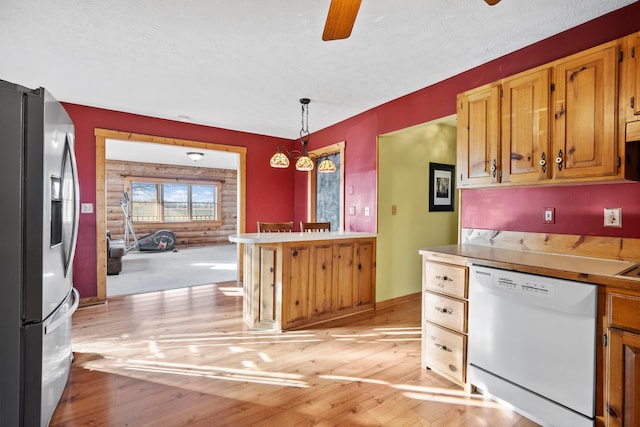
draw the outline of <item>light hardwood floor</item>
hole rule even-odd
[[[51,426],[418,426],[506,426],[529,427],[535,424],[504,407],[475,395],[465,395],[461,388],[431,372],[420,368],[420,300],[416,298],[400,304],[303,330],[279,334],[250,332],[241,321],[242,300],[241,289],[232,282],[113,298],[105,305],[83,308],[74,315],[73,346],[75,357],[67,387],[51,422]]]

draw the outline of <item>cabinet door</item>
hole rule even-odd
[[[259,307],[258,322],[264,324],[275,323],[277,319],[277,289],[276,284],[277,278],[276,271],[277,247],[259,247],[259,288],[260,302]]]
[[[613,42],[570,57],[555,66],[555,84],[553,116],[554,136],[554,149],[552,157],[556,162],[553,166],[553,179],[566,179],[613,175],[617,174],[618,158],[617,142],[615,138],[616,131],[617,57],[618,49],[617,44]]]
[[[352,308],[354,305],[355,298],[354,275],[354,264],[355,242],[343,242],[334,245],[333,251],[334,261],[333,281],[334,311],[337,311]]]
[[[332,287],[333,271],[332,267],[333,259],[333,245],[329,243],[325,245],[318,245],[314,246],[314,254],[313,259],[314,263],[313,270],[314,288],[313,303],[313,315],[320,315],[331,312],[332,308]]]
[[[502,116],[501,122],[502,182],[524,183],[535,182],[548,179],[552,164],[549,160],[550,138],[549,132],[550,68],[512,77],[502,82],[501,108]]]
[[[636,33],[625,38],[625,47],[624,54],[621,86],[624,85],[625,89],[621,96],[621,103],[623,104],[627,122],[640,120],[640,35]]]
[[[500,159],[499,154],[499,87],[495,85],[488,85],[464,93],[458,96],[457,116],[458,120],[457,146],[458,152],[458,186],[465,186],[484,185],[499,182]]]
[[[358,260],[357,271],[357,289],[358,293],[357,298],[357,305],[368,305],[373,303],[375,279],[374,267],[375,248],[373,240],[359,242],[357,246],[357,256]]]
[[[640,335],[621,331],[616,329],[609,329],[608,381],[607,425],[611,427],[628,427],[640,425]]]
[[[309,319],[310,315],[310,259],[311,245],[307,246],[287,246],[284,251],[283,270],[283,300],[282,304],[283,318],[282,323],[283,328],[289,326],[293,323]]]

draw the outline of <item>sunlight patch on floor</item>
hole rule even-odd
[[[188,265],[190,265],[196,267],[209,267],[209,269],[214,270],[237,270],[237,264],[235,263],[192,263]]]
[[[233,296],[242,297],[243,295],[243,288],[238,286],[236,287],[218,287],[219,290],[226,296]]]
[[[332,341],[351,341],[370,346],[397,345],[392,343],[415,342],[421,339],[421,327],[384,327],[358,333],[349,333],[343,329],[326,333],[319,333],[313,330],[294,331],[282,333],[269,333],[257,336],[248,332],[220,332],[184,334],[162,334],[137,340],[124,334],[120,339],[103,340],[83,346],[88,350],[103,357],[83,363],[84,368],[128,376],[143,380],[195,388],[206,394],[211,387],[207,382],[190,384],[179,377],[198,377],[207,380],[214,380],[251,383],[279,387],[309,388],[323,386],[323,381],[338,383],[365,383],[393,390],[412,400],[437,402],[472,407],[501,408],[500,404],[479,395],[470,394],[461,390],[405,384],[394,384],[379,378],[366,378],[358,376],[334,374],[330,371],[302,373],[289,373],[265,368],[279,362],[273,359],[278,344],[298,343],[302,345]],[[205,348],[217,347],[226,348],[227,352],[241,357],[228,361],[236,367],[207,366],[207,359],[194,359],[196,363],[171,363],[164,361],[165,355],[186,347],[193,355],[207,354]],[[349,359],[358,360],[359,350],[343,355]],[[130,356],[146,354],[147,360]],[[269,345],[269,352],[261,351],[263,345]],[[348,361],[338,365],[346,369]],[[213,387],[219,393],[220,387]],[[305,352],[305,347],[301,347],[301,352]]]

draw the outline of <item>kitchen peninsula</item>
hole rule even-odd
[[[244,244],[243,261],[244,302],[243,311],[244,321],[254,330],[276,331],[298,328],[307,325],[373,309],[375,305],[375,283],[376,235],[372,233],[350,232],[330,232],[308,233],[293,232],[267,233],[232,234],[228,239],[232,242]]]

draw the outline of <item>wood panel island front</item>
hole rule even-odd
[[[246,233],[229,236],[231,242],[243,244],[243,291],[244,295],[243,312],[244,321],[254,330],[275,331],[294,329],[314,323],[325,321],[368,310],[373,310],[375,306],[376,235],[371,233],[349,232],[333,232],[311,233],[285,232],[281,233]]]

